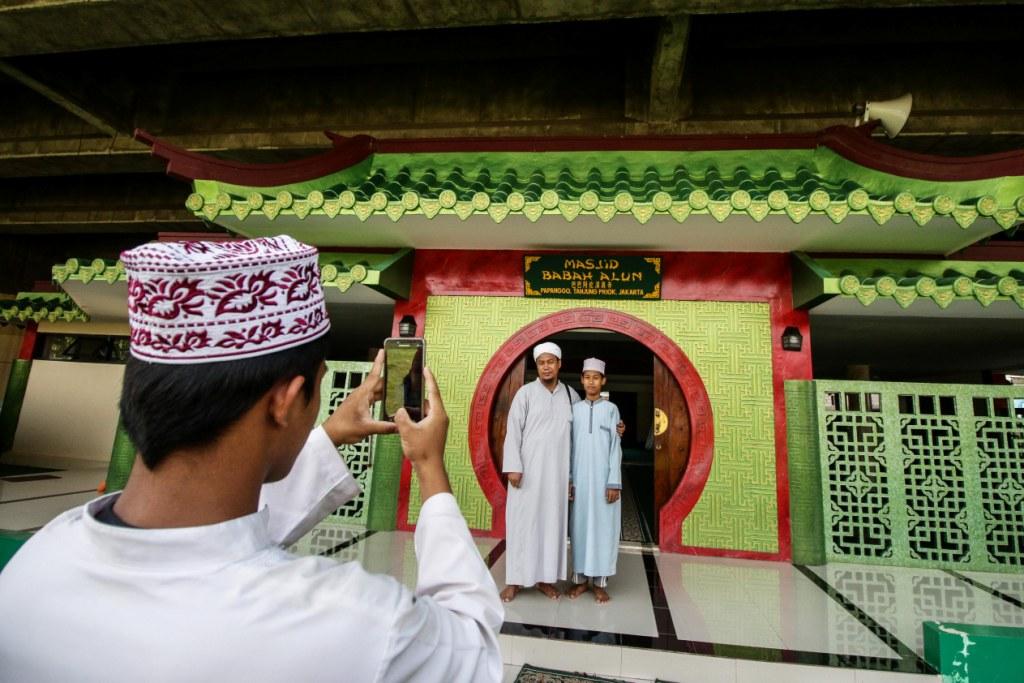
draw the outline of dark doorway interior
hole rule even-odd
[[[626,427],[622,440],[623,452],[622,541],[654,544],[658,541],[654,497],[654,466],[652,428],[653,402],[653,353],[637,341],[620,334],[602,330],[579,329],[565,332],[551,338],[563,351],[561,380],[582,394],[580,372],[585,358],[596,357],[607,363],[608,382],[606,388],[610,400],[617,405]],[[532,363],[526,363],[526,382],[536,379],[536,370]]]

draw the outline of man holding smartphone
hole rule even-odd
[[[496,633],[504,617],[498,594],[451,492],[443,460],[448,421],[433,375],[424,370],[426,417],[416,423],[401,409],[392,423],[373,420],[369,409],[381,394],[382,354],[368,377],[321,427],[314,429],[329,328],[314,248],[283,236],[236,242],[153,243],[125,252],[132,357],[126,366],[121,405],[122,419],[139,453],[126,488],[65,513],[36,533],[0,574],[0,656],[4,680],[149,681],[210,680],[499,681],[503,671]],[[359,491],[335,447],[396,430],[420,483],[423,504],[415,537],[419,574],[415,594],[390,577],[369,574],[356,562],[341,564],[324,557],[295,557],[282,550]]]

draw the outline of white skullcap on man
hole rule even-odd
[[[228,361],[264,355],[299,346],[327,334],[330,326],[319,276],[317,250],[286,235],[252,240],[217,242],[161,242],[146,244],[121,254],[128,280],[128,301],[131,353],[135,358],[153,363],[182,364]]]
[[[551,342],[544,342],[534,347],[533,353],[533,357],[535,361],[539,358],[539,356],[546,353],[553,355],[561,361],[562,353],[560,348],[558,345]]]
[[[595,358],[589,358],[584,360],[582,372],[595,371],[605,376],[605,369],[606,365],[605,362]]]

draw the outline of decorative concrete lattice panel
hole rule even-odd
[[[829,561],[881,562],[906,566],[969,568],[994,571],[1024,571],[1024,405],[1015,409],[1013,403],[1024,404],[1024,387],[820,381],[816,385],[826,556]]]
[[[959,426],[955,419],[927,417],[900,418],[900,441],[905,482],[906,510],[909,519],[908,536],[909,551],[912,558],[939,563],[962,563],[969,560],[970,552],[967,512],[966,490],[959,483],[965,481]]]
[[[892,556],[889,494],[882,482],[886,480],[886,461],[884,443],[884,431],[881,416],[854,414],[830,415],[824,419],[825,440],[822,452],[826,455],[823,486],[827,496],[825,507],[828,518],[832,552],[879,558]]]
[[[1024,566],[1024,419],[1019,414],[1011,418],[1012,404],[1007,398],[975,398],[971,405],[975,415],[974,433],[977,450],[986,553],[989,562],[994,565]]]
[[[700,500],[683,524],[682,543],[693,546],[772,553],[778,550],[777,508],[770,319],[767,303],[663,301],[652,302],[630,301],[605,302],[501,297],[459,297],[441,296],[428,298],[425,328],[428,364],[436,373],[451,421],[446,456],[452,487],[471,528],[491,528],[491,510],[474,474],[468,444],[468,420],[472,394],[486,364],[501,345],[521,327],[548,314],[567,309],[594,306],[630,314],[658,328],[677,343],[699,372],[711,401],[715,422],[715,450],[711,472]],[[409,523],[415,523],[420,506],[419,493],[414,478],[410,501]],[[563,368],[563,378],[575,383],[577,369]]]
[[[336,517],[348,524],[365,524],[368,516],[368,502],[371,496],[373,460],[377,437],[372,437],[355,444],[339,446],[338,452],[345,461],[352,475],[357,481],[362,491],[353,499],[333,512],[330,517]],[[326,374],[321,387],[321,407],[316,424],[322,423],[363,380],[373,367],[371,362],[328,361]],[[379,406],[375,409],[379,412]]]

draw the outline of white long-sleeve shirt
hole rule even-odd
[[[258,513],[207,526],[169,529],[134,529],[103,524],[93,517],[111,497],[105,496],[59,516],[31,538],[0,574],[0,681],[498,681],[503,673],[496,633],[504,617],[497,589],[476,548],[453,496],[437,493],[424,503],[415,535],[419,572],[415,595],[391,577],[369,574],[356,562],[342,564],[323,557],[295,557],[282,549],[359,491],[324,431],[314,430],[289,476],[264,488]]]

